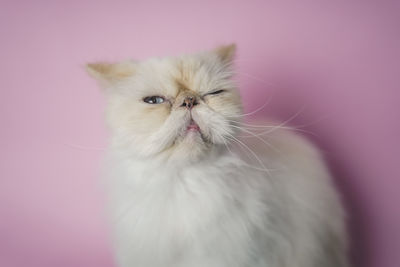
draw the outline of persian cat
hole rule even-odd
[[[345,214],[326,167],[317,149],[302,137],[290,130],[277,124],[258,128],[254,125],[240,122],[244,116],[237,87],[232,79],[235,45],[221,46],[211,51],[175,57],[149,59],[142,62],[128,61],[117,63],[95,63],[87,65],[88,73],[99,82],[107,98],[106,117],[111,133],[107,172],[117,262],[122,267],[348,267]],[[250,129],[260,129],[261,133],[254,134]],[[245,138],[246,134],[254,138]]]

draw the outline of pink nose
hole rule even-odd
[[[196,101],[195,97],[191,96],[187,96],[184,100],[183,104],[181,106],[187,107],[188,109],[192,109],[193,107],[194,106],[198,104]]]

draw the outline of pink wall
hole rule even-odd
[[[190,4],[186,1],[128,1],[124,2],[84,1],[3,1],[0,8],[0,148],[0,267],[90,267],[113,266],[105,220],[102,213],[103,199],[97,176],[106,136],[102,115],[104,104],[103,99],[95,84],[85,73],[83,66],[86,61],[134,58],[141,59],[154,55],[168,55],[195,51],[234,41],[238,44],[237,68],[239,81],[247,110],[255,109],[272,95],[272,103],[260,113],[286,119],[305,107],[292,123],[316,134],[312,138],[325,152],[347,204],[352,224],[353,257],[359,267],[400,267],[400,199],[399,152],[400,48],[400,5],[389,1],[324,1],[285,3],[281,1],[197,1]]]

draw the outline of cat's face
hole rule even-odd
[[[241,112],[241,106],[239,94],[232,80],[232,72],[231,65],[235,47],[233,45],[218,48],[209,52],[172,58],[152,59],[140,63],[132,62],[125,62],[113,64],[105,63],[88,64],[88,70],[91,75],[100,81],[106,92],[108,101],[107,112],[107,120],[113,135],[113,144],[120,147],[127,148],[136,156],[145,157],[163,154],[181,159],[194,159],[207,153],[212,147],[223,146],[228,143],[235,131],[233,122]]]

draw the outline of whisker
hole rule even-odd
[[[270,95],[270,97],[265,101],[263,105],[256,109],[248,113],[246,113],[239,115],[231,116],[227,116],[230,118],[238,118],[252,115],[260,111],[266,107],[271,101],[272,99],[272,95]]]
[[[263,136],[267,135],[272,132],[280,129],[284,129],[293,131],[300,132],[312,135],[316,137],[318,137],[319,136],[310,131],[307,131],[302,129],[298,129],[294,127],[280,126],[282,127],[274,126],[272,127],[274,128],[269,131],[266,131],[258,133],[255,133],[255,135],[259,136]],[[246,135],[241,135],[238,137],[250,137],[252,136]],[[249,128],[246,128],[250,130],[256,130],[253,128],[254,129]]]
[[[227,149],[231,154],[231,156],[232,154],[235,158],[236,156],[229,147],[227,142],[226,142],[224,137],[216,132],[213,132],[219,137],[220,137],[224,144]]]
[[[257,167],[252,165],[247,162],[244,161],[244,163],[245,163],[247,167],[260,171],[265,172],[269,175],[270,175],[270,169],[262,168]],[[239,143],[235,140],[227,138],[230,140],[238,144],[239,144],[239,149],[240,147],[242,149],[246,147],[244,147]],[[246,150],[244,150],[246,154],[249,158],[250,160],[249,154],[250,153]],[[236,156],[233,153],[234,152],[230,152],[233,154],[232,155]]]
[[[247,151],[249,150],[243,150],[243,146],[238,142],[229,137],[225,137],[225,138],[234,143],[238,144],[238,147],[243,151],[244,151],[245,154],[248,159],[252,159],[251,158],[252,155]]]
[[[265,131],[257,135],[262,135],[270,133],[279,128],[283,127],[293,120],[303,112],[305,108],[305,106],[303,106],[300,110],[293,115],[291,117],[284,121],[280,124],[274,127],[267,131]]]
[[[258,136],[262,136],[271,133],[276,130],[283,129],[306,133],[314,136],[318,137],[315,133],[299,128],[308,126],[312,124],[305,124],[297,126],[284,126],[286,125],[294,119],[303,112],[305,106],[302,106],[298,112],[297,112],[289,118],[282,123],[277,125],[259,125],[243,123],[242,121],[236,120],[231,120],[227,119],[225,120],[229,122],[234,126],[240,127],[243,129],[251,130],[270,129],[270,130],[262,132],[254,133],[251,134],[255,134]],[[246,135],[242,135],[239,137],[249,137],[251,136]]]
[[[267,173],[271,176],[270,172],[266,167],[259,157],[258,157],[256,153],[245,144],[241,141],[225,130],[224,129],[225,134],[226,134],[232,139],[243,146],[244,147],[248,150],[263,168]]]
[[[243,75],[253,79],[266,85],[275,87],[276,89],[276,85],[275,85],[271,82],[266,81],[256,76],[255,76],[241,71],[237,73],[240,75]]]
[[[282,154],[281,151],[280,151],[273,146],[269,143],[254,133],[248,130],[242,128],[238,126],[230,125],[233,127],[241,130],[246,132],[250,134],[249,138],[250,137],[254,137],[258,139],[264,143],[266,145],[272,149],[276,152],[280,154]]]
[[[240,129],[243,130],[244,130],[249,133],[250,134],[252,135],[248,136],[249,137],[254,137],[258,139],[263,142],[263,143],[269,147],[274,151],[284,158],[286,161],[287,159],[286,155],[274,146],[262,138],[256,135],[250,131],[245,130],[245,129]],[[241,127],[233,126],[239,128]],[[285,165],[284,167],[286,167]]]
[[[278,125],[251,125],[250,127],[250,124],[243,123],[239,121],[232,120],[228,120],[226,121],[232,122],[238,124],[235,126],[239,125],[243,128],[250,129],[259,130],[261,128],[274,128]],[[284,129],[293,130],[297,130],[297,128],[290,126],[282,126],[279,128]],[[300,128],[299,130],[301,130]]]
[[[241,126],[245,126],[247,128],[271,128],[276,126],[274,125],[263,125],[247,124],[240,121],[231,120],[227,120],[227,121],[236,123],[240,125]]]

